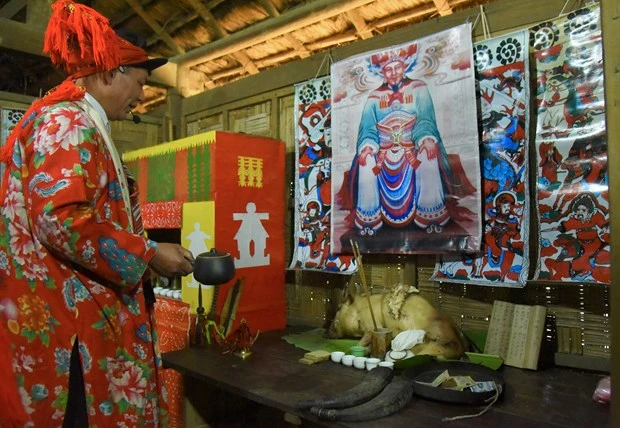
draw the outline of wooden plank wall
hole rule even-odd
[[[115,121],[111,122],[112,130],[112,136],[115,142],[117,149],[120,153],[158,144],[164,142],[163,127],[163,119],[152,116],[145,116],[140,116],[141,120],[141,124],[136,124],[129,120],[123,121]],[[34,100],[33,97],[9,93],[0,91],[0,107],[5,108],[14,108],[27,109]]]
[[[122,153],[156,145],[164,142],[164,132],[162,120],[156,118],[152,118],[141,115],[141,124],[136,124],[129,120],[121,121],[115,121],[111,122],[112,132],[112,137],[119,153],[122,155]]]

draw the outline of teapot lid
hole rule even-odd
[[[231,253],[225,253],[219,252],[214,246],[212,249],[206,252],[204,252],[198,255],[197,258],[212,258],[225,257],[229,257]]]

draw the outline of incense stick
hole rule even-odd
[[[361,257],[357,243],[350,239],[350,241],[353,251],[354,256],[359,270],[362,283],[368,302],[371,316],[374,327],[374,331],[378,329],[371,301],[368,287],[366,281],[365,273],[363,267]]]

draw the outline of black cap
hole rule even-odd
[[[142,37],[132,31],[125,28],[120,28],[115,30],[117,35],[122,38],[128,41],[134,45],[146,50],[146,40]],[[122,65],[135,68],[141,68],[145,69],[150,72],[168,62],[168,58],[153,58],[147,60],[136,63],[126,64],[120,64]]]
[[[153,58],[148,60],[137,63],[131,64],[121,64],[130,67],[137,68],[141,68],[145,69],[150,72],[159,67],[167,63],[169,59],[163,58]]]

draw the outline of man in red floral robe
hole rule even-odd
[[[166,426],[165,393],[158,376],[161,364],[152,314],[152,293],[145,281],[150,269],[163,276],[188,275],[192,270],[190,251],[178,245],[151,242],[140,233],[141,225],[135,197],[137,189],[128,178],[110,136],[109,120],[123,120],[144,97],[143,87],[150,71],[166,62],[162,59],[149,60],[145,51],[116,35],[105,17],[83,5],[66,0],[55,1],[43,49],[50,54],[53,63],[64,68],[71,77],[31,106],[7,141],[0,158],[6,165],[0,192],[0,328],[3,340],[0,358],[0,374],[12,374],[0,384],[0,426]],[[11,405],[21,402],[22,409]]]

